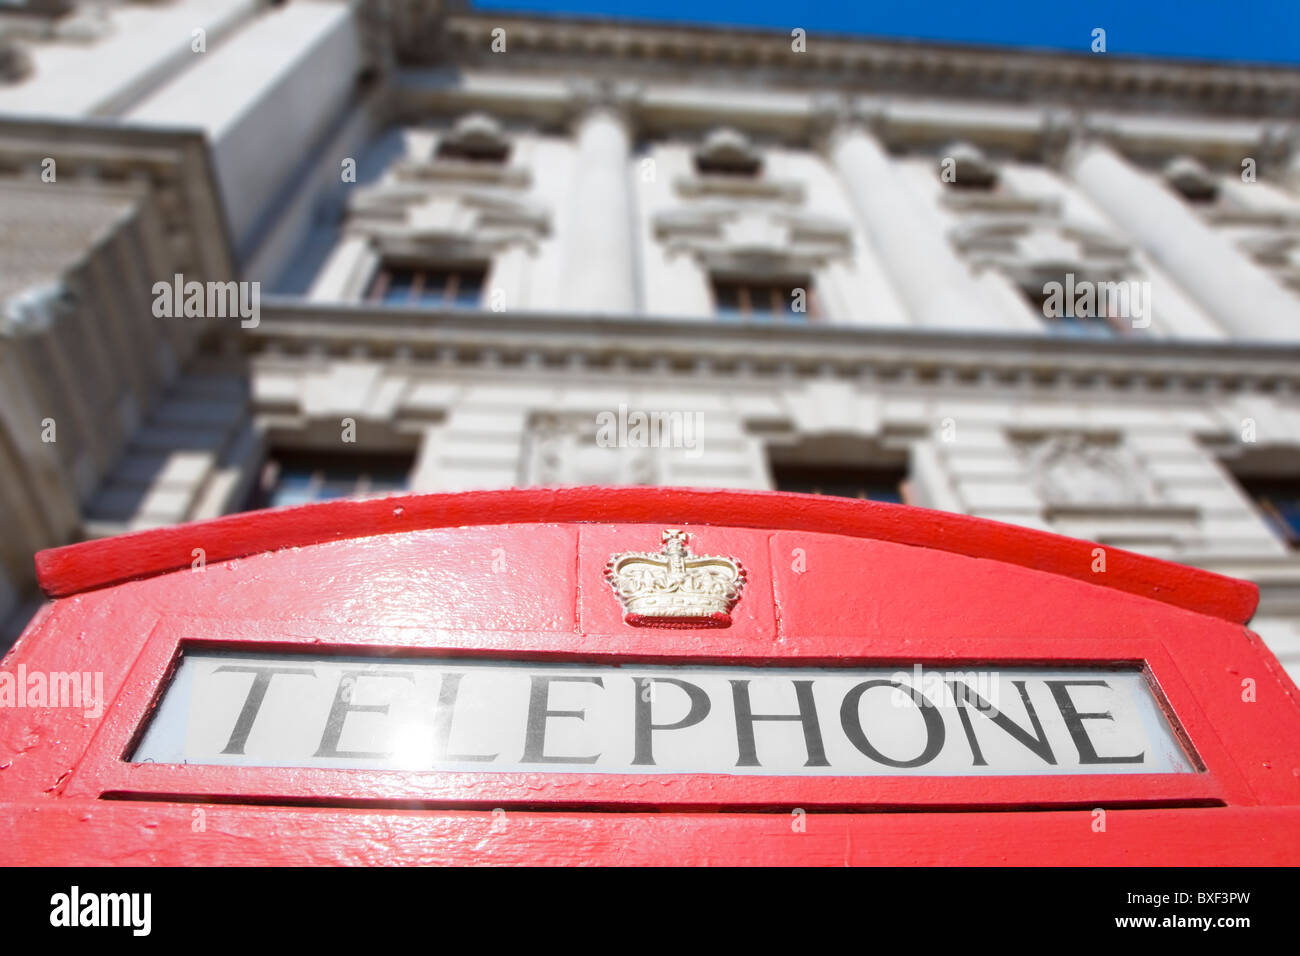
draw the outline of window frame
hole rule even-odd
[[[773,490],[840,498],[914,505],[916,501],[907,461],[897,464],[877,462],[867,462],[860,465],[831,462],[814,462],[774,461],[769,457],[768,465],[772,480]],[[820,471],[833,475],[840,474],[847,478],[855,474],[871,477],[897,476],[897,482],[864,482],[864,490],[872,485],[887,484],[897,489],[898,501],[860,494],[852,496],[817,490],[808,491],[783,487],[778,472],[787,472],[787,479],[790,472],[803,472],[813,475]]]
[[[720,290],[725,287],[732,290],[737,304],[733,312],[743,321],[763,322],[767,321],[798,325],[819,322],[823,319],[812,276],[805,276],[789,279],[774,279],[713,273],[708,277],[714,316],[725,321]],[[770,295],[772,311],[759,311],[754,308],[753,300],[756,293]],[[798,313],[791,308],[794,289],[804,289],[806,310]]]
[[[1252,506],[1272,532],[1290,551],[1300,550],[1300,526],[1294,525],[1283,513],[1278,504],[1279,490],[1288,490],[1300,504],[1300,478],[1270,474],[1246,475],[1233,473],[1233,477],[1240,490],[1250,501]]]
[[[366,287],[364,301],[377,305],[407,307],[424,307],[466,309],[481,309],[488,276],[488,264],[476,262],[438,264],[410,264],[400,261],[381,261],[376,267]],[[458,303],[457,298],[463,278],[478,276],[478,294],[473,305]],[[410,275],[410,291],[403,300],[394,301],[387,297],[394,278],[399,275]],[[442,294],[438,301],[425,301],[421,296],[428,280],[436,275],[445,277]]]
[[[394,494],[409,493],[417,456],[415,451],[368,451],[344,452],[289,448],[272,448],[267,452],[258,468],[253,486],[248,495],[245,510],[257,510],[276,507],[291,507],[324,501],[350,499],[355,500]],[[309,467],[306,499],[295,502],[277,502],[274,497],[286,471],[286,466],[296,474]],[[338,474],[342,466],[356,464],[352,482],[352,490],[346,494],[317,497],[317,493],[329,482],[340,482]],[[375,491],[373,486],[377,476],[383,481],[384,466],[405,467],[401,487]]]

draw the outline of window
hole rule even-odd
[[[272,452],[264,464],[248,505],[249,509],[284,506],[351,497],[375,497],[407,490],[415,457],[410,454],[360,454],[301,452]]]
[[[906,474],[904,468],[884,467],[857,467],[834,465],[780,464],[772,463],[772,472],[776,490],[780,491],[819,494],[886,502],[907,503],[905,484]]]
[[[716,313],[719,318],[731,320],[750,319],[770,321],[803,322],[816,316],[810,281],[784,282],[714,279],[713,286]]]
[[[702,175],[717,175],[753,178],[757,176],[761,167],[761,161],[755,158],[743,157],[738,158],[697,155],[695,159],[696,172]]]
[[[439,306],[454,308],[476,308],[480,306],[485,273],[484,268],[475,266],[432,269],[402,267],[385,265],[378,270],[371,284],[367,297],[369,301],[397,305]]]
[[[1217,201],[1219,190],[1216,177],[1197,160],[1187,156],[1179,156],[1171,160],[1162,171],[1165,182],[1188,202],[1201,205],[1212,205]]]
[[[967,190],[992,191],[998,183],[998,168],[989,161],[981,150],[972,144],[964,142],[956,142],[948,145],[941,152],[939,168],[941,182],[954,189]]]
[[[1024,290],[1025,295],[1037,315],[1042,316],[1048,330],[1051,335],[1069,338],[1112,339],[1129,333],[1132,320],[1121,320],[1105,315],[1080,316],[1075,314],[1075,304],[1065,299],[1059,314],[1055,314],[1057,303],[1049,303],[1050,294],[1042,289],[1030,288]]]
[[[762,166],[762,156],[743,133],[729,128],[722,128],[711,131],[694,155],[694,163],[697,174],[748,178],[757,178]]]
[[[506,143],[443,140],[437,147],[436,154],[437,159],[488,164],[503,164],[509,153],[509,147]]]
[[[1300,548],[1300,480],[1274,477],[1252,478],[1239,476],[1237,480],[1243,489],[1250,497],[1274,532],[1292,548]]]

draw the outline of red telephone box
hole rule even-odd
[[[1254,585],[1114,549],[954,514],[816,496],[699,490],[582,488],[413,496],[251,513],[55,549],[36,556],[41,584],[53,599],[0,666],[0,861],[11,864],[557,863],[1226,864],[1300,863],[1300,708],[1296,688],[1247,623],[1258,597]]]

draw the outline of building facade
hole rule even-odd
[[[1123,59],[1101,52],[1042,54],[764,32],[498,15],[426,0],[188,0],[79,7],[69,0],[0,5],[0,475],[0,610],[12,639],[35,607],[32,553],[73,540],[342,495],[568,484],[652,484],[805,491],[901,501],[1095,540],[1094,573],[1105,573],[1106,546],[1139,551],[1258,582],[1263,598],[1253,625],[1292,674],[1300,674],[1300,124],[1300,70]]]

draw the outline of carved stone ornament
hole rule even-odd
[[[1041,498],[1049,507],[1110,507],[1141,506],[1155,503],[1153,490],[1143,476],[1141,470],[1125,451],[1115,443],[1078,433],[1051,436],[1022,444],[1022,455]]]
[[[595,416],[590,414],[551,414],[536,416],[526,434],[520,480],[526,486],[552,486],[601,484],[618,486],[655,484],[659,480],[658,449],[646,447],[602,447],[597,443]]]

